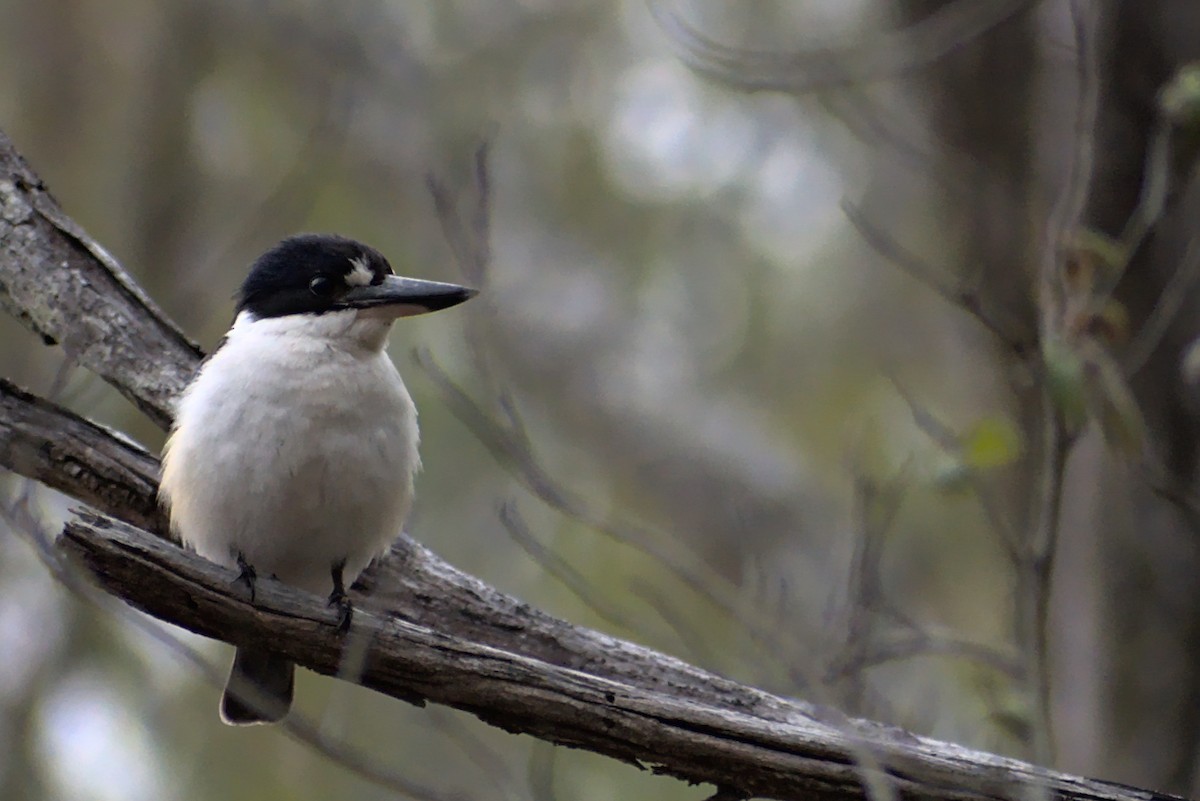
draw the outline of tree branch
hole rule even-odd
[[[201,354],[200,349],[175,327],[100,245],[63,213],[42,182],[16,150],[7,135],[0,131],[0,305],[50,345],[61,344],[68,357],[103,377],[163,428],[170,424],[170,402],[187,383]]]
[[[704,34],[671,7],[671,0],[649,0],[648,8],[684,63],[709,79],[746,91],[783,91],[802,93],[895,79],[928,66],[983,35],[1010,18],[1027,10],[1034,4],[1031,0],[961,0],[945,3],[922,20],[909,26],[839,47],[816,47],[795,51],[757,50],[726,45]]]
[[[583,747],[638,765],[649,762],[655,770],[693,781],[727,782],[732,775],[747,793],[780,798],[843,798],[861,795],[858,778],[847,753],[847,736],[810,721],[784,724],[556,666],[377,613],[361,611],[349,636],[370,636],[369,653],[355,681],[389,695],[417,702],[427,699],[468,711],[505,730],[527,733],[562,744]],[[230,639],[236,644],[262,644],[323,674],[338,674],[343,650],[336,613],[314,597],[275,582],[260,582],[253,605],[238,596],[233,573],[108,517],[84,514],[67,524],[62,546],[85,565],[109,591],[149,613],[205,635]]]
[[[1163,799],[1168,797],[1071,776],[921,737],[739,685],[654,651],[555,619],[451,567],[407,537],[356,585],[354,599],[360,611],[348,640],[336,633],[337,619],[321,599],[270,580],[260,580],[253,605],[238,590],[231,571],[201,559],[142,528],[162,529],[154,502],[158,462],[139,446],[42,399],[0,382],[0,465],[71,495],[112,516],[81,511],[66,527],[59,545],[111,593],[155,616],[229,642],[264,644],[319,672],[337,675],[343,659],[365,651],[361,667],[342,677],[401,699],[442,703],[469,711],[495,726],[603,754],[689,781],[717,784],[719,797],[764,796],[783,799],[857,799],[882,782],[900,797],[940,799],[1001,799],[1041,794],[1060,799]],[[40,182],[0,134],[0,302],[44,337],[61,342],[72,356],[110,381],[159,423],[168,422],[172,400],[194,369],[200,353],[153,307],[113,260],[58,210]]]
[[[731,682],[654,651],[555,619],[462,573],[407,537],[355,587],[356,629],[371,639],[364,665],[350,678],[377,691],[410,701],[425,699],[471,711],[493,725],[628,760],[686,780],[735,785],[746,794],[779,798],[832,799],[867,798],[857,755],[866,747],[900,794],[936,799],[1007,798],[1037,789],[1064,799],[1142,799],[1167,798],[1048,771],[861,720],[842,725],[840,715]],[[88,568],[106,590],[147,612],[200,633],[233,642],[264,642],[313,670],[338,675],[344,644],[335,631],[338,620],[321,599],[272,581],[260,581],[253,606],[240,594],[229,571],[120,520],[83,512],[68,524],[60,546]],[[151,520],[156,461],[141,448],[52,404],[0,383],[0,456],[6,466],[128,519]]]
[[[1037,792],[1064,799],[1141,799],[1166,798],[1111,784],[1073,777],[859,721],[850,732],[820,722],[799,704],[741,687],[746,696],[760,700],[748,710],[729,703],[728,693],[679,693],[672,688],[652,689],[553,664],[452,634],[458,621],[434,618],[435,628],[361,609],[349,638],[369,637],[369,651],[355,681],[391,696],[419,703],[428,700],[471,712],[492,725],[569,746],[580,747],[685,780],[736,788],[744,797],[759,796],[782,799],[867,799],[854,752],[868,747],[901,797],[936,799],[1016,798]],[[242,644],[263,644],[323,674],[338,675],[344,642],[337,633],[338,615],[318,598],[274,581],[260,581],[253,605],[238,593],[235,573],[112,518],[82,512],[66,526],[60,546],[86,566],[106,590],[149,613],[202,634]],[[675,660],[626,645],[642,654],[654,674],[679,671]],[[546,619],[526,606],[527,619],[518,631],[503,628],[512,642]],[[757,713],[762,706],[775,707],[770,718]],[[605,653],[585,654],[604,663]],[[727,683],[711,676],[714,688]]]

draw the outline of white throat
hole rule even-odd
[[[260,319],[247,310],[240,312],[228,334],[228,340],[231,344],[247,338],[277,338],[280,347],[321,348],[335,347],[348,351],[381,352],[386,346],[394,315],[377,313],[373,310],[349,310],[330,311],[323,314],[296,314]]]

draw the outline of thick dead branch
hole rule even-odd
[[[862,724],[850,732],[819,722],[785,699],[770,699],[785,721],[768,719],[702,694],[690,698],[671,689],[653,690],[548,663],[450,634],[453,624],[434,629],[362,610],[351,636],[367,634],[372,642],[357,682],[406,701],[429,700],[472,712],[492,725],[570,746],[581,747],[692,782],[735,785],[743,795],[787,799],[867,798],[853,752],[869,747],[902,797],[937,799],[1021,798],[1037,792],[1064,799],[1153,799],[1161,796],[1041,770],[1032,766],[912,736],[898,730]],[[253,606],[240,596],[231,572],[112,518],[84,513],[67,525],[61,545],[87,567],[107,590],[152,614],[205,635],[230,639],[236,643],[262,643],[321,673],[337,675],[343,649],[337,615],[321,599],[275,582],[260,582]],[[675,661],[661,656],[669,671]]]
[[[166,530],[160,523],[156,500],[158,461],[138,445],[49,402],[26,392],[0,377],[0,466],[35,480],[144,528]]]
[[[161,427],[170,423],[170,401],[185,386],[200,355],[199,348],[175,327],[99,244],[63,213],[43,183],[15,149],[8,137],[0,130],[0,304],[48,344],[60,344],[69,357],[109,381]],[[153,366],[147,364],[146,356],[153,356]]]
[[[748,794],[782,798],[861,797],[857,773],[848,754],[849,736],[807,719],[788,725],[563,668],[400,620],[365,612],[357,615],[354,636],[368,631],[372,643],[357,680],[365,686],[409,701],[427,699],[473,712],[493,725],[602,753],[692,781],[727,782],[732,776]],[[62,545],[94,573],[106,589],[150,613],[205,635],[228,638],[239,644],[261,643],[324,674],[338,674],[343,649],[336,614],[315,598],[274,582],[258,588],[253,606],[238,596],[233,573],[109,518],[85,514],[67,525]]]
[[[406,535],[387,557],[372,565],[351,590],[357,606],[392,615],[544,661],[651,688],[672,690],[688,697],[705,697],[774,720],[787,720],[792,714],[817,714],[811,706],[791,701],[777,708],[774,697],[719,678],[697,668],[627,642],[557,620],[454,568]],[[7,382],[0,382],[0,465],[84,501],[104,513],[140,527],[157,520],[153,512],[158,460],[140,447],[53,404],[22,391]]]
[[[357,631],[371,635],[367,657],[356,682],[405,700],[427,699],[470,711],[496,726],[603,753],[691,781],[737,784],[747,795],[813,799],[866,798],[857,755],[867,748],[902,796],[941,799],[1017,798],[1039,790],[1062,799],[1159,799],[1157,795],[1056,773],[864,721],[843,725],[841,715],[742,686],[648,649],[560,621],[465,575],[406,537],[355,589]],[[260,582],[255,604],[249,604],[232,581],[235,574],[116,519],[86,513],[69,524],[61,543],[109,592],[150,613],[203,634],[234,642],[264,642],[318,672],[338,674],[343,642],[335,633],[336,616],[320,599],[274,582]],[[0,452],[6,465],[126,518],[143,519],[152,498],[155,459],[140,448],[51,404],[3,384],[0,388]],[[75,432],[60,441],[55,431]]]
[[[316,671],[349,679],[400,699],[441,703],[470,711],[491,724],[561,744],[582,747],[692,782],[712,782],[724,797],[764,796],[785,799],[855,799],[882,782],[900,797],[940,799],[1161,799],[1165,796],[1071,776],[921,737],[739,685],[651,650],[560,621],[459,572],[407,538],[357,585],[355,629],[347,640],[336,633],[336,615],[318,598],[271,581],[260,581],[253,605],[232,584],[233,574],[142,529],[155,526],[156,459],[133,443],[8,384],[0,384],[0,465],[80,499],[109,514],[81,513],[68,524],[59,545],[112,594],[160,618],[233,643],[265,644]],[[0,301],[44,337],[63,343],[69,354],[110,381],[160,424],[169,421],[171,400],[195,367],[199,354],[132,284],[116,263],[59,211],[40,183],[0,134]],[[344,657],[361,663],[361,670],[339,671]],[[358,634],[370,641],[361,660],[356,659]]]

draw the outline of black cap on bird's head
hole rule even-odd
[[[452,284],[396,276],[386,258],[374,248],[344,237],[328,234],[302,234],[284,239],[256,260],[238,295],[238,310],[248,312],[259,319],[298,314],[320,314],[343,310],[377,308],[385,315],[409,316],[448,308],[473,297],[476,290]]]

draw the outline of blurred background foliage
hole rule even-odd
[[[429,196],[428,174],[466,186],[477,146],[490,142],[492,259],[483,296],[462,310],[398,324],[391,350],[421,408],[425,467],[409,532],[457,566],[558,616],[655,647],[736,679],[980,748],[1035,756],[1036,703],[1016,619],[1022,587],[995,521],[980,504],[982,486],[1014,529],[1026,526],[1040,445],[1027,402],[1031,380],[1007,346],[929,285],[961,286],[1032,331],[1034,267],[1054,193],[1078,141],[1068,120],[1079,80],[1068,3],[1043,2],[936,67],[884,82],[823,87],[821,92],[741,91],[690,71],[678,31],[663,30],[642,0],[260,0],[0,0],[0,123],[64,206],[205,349],[214,346],[232,318],[232,295],[256,253],[300,229],[336,231],[378,246],[401,274],[461,281]],[[52,581],[25,540],[0,527],[0,797],[16,799],[233,799],[393,797],[272,728],[229,730],[216,719],[217,688],[127,620],[84,605]],[[1104,606],[1115,591],[1091,538],[1100,517],[1130,523],[1133,505],[1107,511],[1097,497],[1118,489],[1099,438],[1089,431],[1073,450],[1051,627],[1059,765],[1072,770],[1188,790],[1195,721],[1131,745],[1114,709],[1151,713],[1116,681],[1125,647]],[[451,710],[413,708],[355,687],[302,674],[298,708],[374,760],[466,799],[700,798],[702,791],[591,755],[505,734]],[[785,50],[862,43],[951,4],[929,0],[680,3],[680,15],[717,40]],[[71,367],[12,320],[0,319],[0,373],[159,449],[164,436],[105,384]],[[417,348],[499,419],[498,395],[510,394],[531,437],[529,450],[499,458],[453,415]],[[928,271],[919,281],[867,244],[838,205],[844,198]],[[27,492],[51,529],[70,502],[0,475],[6,500]],[[1194,643],[1168,632],[1156,654],[1187,671]],[[172,632],[223,670],[228,647]],[[555,508],[529,487],[533,470],[571,499]],[[1148,567],[1122,591],[1156,594],[1157,575]]]

